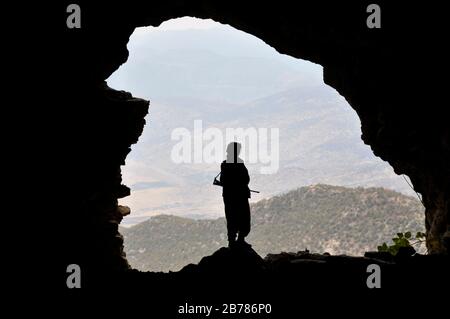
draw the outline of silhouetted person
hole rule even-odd
[[[243,160],[239,157],[241,146],[239,143],[233,142],[227,146],[227,159],[221,163],[221,176],[220,181],[223,188],[223,196],[227,226],[229,246],[231,248],[237,245],[251,246],[245,242],[245,237],[250,233],[250,209],[248,200],[250,197],[250,190],[248,186],[250,180],[247,168],[245,166]]]

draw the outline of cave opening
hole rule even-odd
[[[249,240],[259,254],[308,249],[319,252],[360,254],[389,239],[398,230],[422,230],[423,210],[415,199],[399,194],[414,195],[402,178],[394,173],[391,167],[373,154],[360,138],[360,122],[356,113],[334,89],[323,83],[321,65],[280,54],[258,38],[228,26],[213,21],[186,17],[167,21],[159,27],[137,28],[128,42],[129,57],[127,62],[108,79],[108,85],[116,89],[125,90],[151,101],[146,127],[138,142],[132,149],[122,169],[124,183],[130,186],[132,193],[120,203],[130,207],[133,212],[122,221],[127,259],[133,267],[141,270],[162,271],[177,270],[189,263],[198,261],[226,244],[226,229],[223,217],[223,204],[220,190],[211,184],[221,164],[214,161],[195,161],[195,146],[191,150],[191,161],[179,163],[173,160],[172,152],[177,141],[173,139],[173,131],[183,129],[203,140],[205,130],[213,129],[223,132],[229,129],[279,129],[279,160],[277,169],[271,174],[261,174],[262,162],[248,163],[252,187],[262,192],[252,197],[253,227]],[[379,210],[400,209],[404,211],[390,216],[389,227]],[[358,187],[386,187],[401,193],[373,188],[367,191]],[[319,217],[307,213],[308,208],[311,212],[324,211]],[[334,212],[337,217],[331,221],[327,220]],[[224,134],[222,146],[228,141]],[[372,230],[368,235],[366,225]]]

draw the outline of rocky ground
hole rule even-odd
[[[209,317],[216,318],[290,318],[295,314],[300,318],[309,313],[309,307],[319,304],[323,308],[315,309],[321,314],[361,314],[360,308],[372,313],[387,311],[388,307],[394,306],[399,311],[413,310],[417,306],[413,300],[418,300],[420,305],[425,303],[424,297],[440,298],[444,296],[449,283],[449,258],[445,256],[416,254],[411,257],[411,251],[402,251],[395,257],[385,253],[371,252],[359,257],[352,257],[343,255],[315,254],[305,251],[290,253],[271,254],[262,259],[252,248],[239,248],[231,250],[223,246],[210,256],[205,257],[197,264],[186,265],[180,272],[163,273],[145,272],[134,270],[112,276],[105,277],[108,294],[112,292],[123,291],[125,300],[130,301],[133,309],[145,307],[147,312],[163,314],[160,318],[207,318],[204,314],[196,317],[178,313],[179,307],[183,309],[192,305],[212,305],[215,310]],[[223,314],[223,308],[229,303],[259,304],[270,305],[272,313],[244,314]],[[367,282],[375,282],[369,278],[373,271],[370,265],[379,265],[381,288],[369,288]],[[106,284],[97,277],[97,283]]]

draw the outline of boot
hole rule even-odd
[[[251,248],[253,246],[245,241],[245,237],[242,237],[238,236],[238,238],[236,242],[236,244],[240,246],[241,247],[247,248]]]
[[[235,240],[229,240],[228,244],[228,248],[231,249],[235,248],[237,244],[237,241]]]

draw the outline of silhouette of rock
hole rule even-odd
[[[413,248],[415,247],[407,246],[409,247],[400,247],[398,252],[395,256],[395,258],[397,261],[402,260],[409,258],[415,254],[416,252],[417,251]]]
[[[393,262],[394,260],[394,256],[388,252],[384,252],[372,251],[370,252],[366,252],[364,255],[364,257],[373,258],[373,259],[377,259],[389,262]]]
[[[387,28],[379,30],[367,29],[364,6],[355,1],[279,1],[275,3],[231,1],[151,1],[110,3],[106,6],[98,2],[84,2],[82,11],[88,13],[87,25],[80,30],[68,30],[64,22],[64,5],[49,10],[42,4],[43,14],[48,11],[50,18],[39,15],[45,31],[39,34],[39,45],[34,46],[32,36],[25,41],[27,54],[33,47],[45,49],[30,60],[41,70],[23,69],[23,74],[45,74],[47,81],[34,81],[30,89],[39,93],[30,104],[26,98],[18,109],[24,114],[36,109],[44,116],[32,120],[38,124],[36,131],[50,133],[39,141],[35,154],[42,154],[42,162],[50,162],[44,178],[34,179],[37,183],[33,189],[43,188],[46,192],[40,199],[50,195],[58,202],[51,205],[54,209],[38,216],[45,228],[36,227],[40,232],[49,234],[51,245],[41,244],[42,248],[51,247],[55,253],[55,262],[44,262],[55,269],[54,273],[66,276],[63,269],[73,263],[82,264],[93,281],[97,280],[96,274],[118,271],[129,273],[116,223],[110,220],[111,212],[117,212],[117,199],[129,195],[129,189],[122,182],[120,166],[124,164],[131,145],[137,142],[145,123],[149,102],[135,98],[130,93],[108,89],[105,80],[128,58],[127,41],[136,27],[158,25],[167,19],[185,16],[214,19],[255,35],[282,53],[321,64],[324,68],[324,82],[338,91],[356,111],[361,120],[362,140],[369,145],[375,154],[392,165],[396,173],[410,176],[415,189],[420,192],[426,209],[427,245],[432,254],[448,254],[448,232],[450,201],[450,164],[448,116],[442,102],[448,99],[440,77],[430,72],[442,70],[445,51],[439,49],[444,28],[433,24],[446,20],[435,17],[439,10],[429,14],[427,7],[403,4],[395,1],[383,2]],[[368,259],[341,259],[330,256],[322,263],[288,263],[290,269],[295,269],[311,284],[324,267],[328,272],[327,280],[338,282],[346,278],[353,278],[348,285],[366,285],[360,281],[367,275],[362,266]],[[448,271],[442,272],[443,256],[414,256],[401,266],[387,265],[386,281],[395,279],[410,286],[412,278],[436,280]],[[219,254],[220,260],[241,259],[224,251]],[[413,16],[421,16],[421,23],[410,22]],[[44,179],[51,187],[40,187]],[[219,266],[213,259],[205,264]],[[56,143],[56,137],[62,137],[64,143]],[[37,214],[31,209],[26,216]],[[434,21],[424,21],[428,15]],[[34,161],[31,167],[40,167]],[[352,273],[353,265],[359,269]],[[59,277],[56,285],[62,285]],[[414,268],[419,263],[423,268]]]
[[[180,270],[180,273],[187,273],[191,272],[206,273],[225,275],[242,275],[259,273],[265,270],[265,262],[250,246],[237,246],[232,249],[226,247],[222,247],[211,255],[205,257],[196,265],[191,264]]]
[[[302,251],[295,253],[272,254],[263,259],[250,248],[240,249],[231,249],[222,247],[211,255],[203,258],[197,265],[192,264],[188,265],[178,272],[162,273],[141,272],[133,270],[119,276],[119,283],[115,275],[112,288],[120,287],[130,292],[145,288],[145,298],[158,299],[158,304],[152,303],[152,309],[161,308],[163,312],[171,309],[181,301],[192,300],[206,300],[211,304],[243,301],[270,302],[277,310],[273,318],[287,318],[283,313],[291,314],[297,310],[296,305],[301,301],[302,303],[319,301],[348,303],[352,305],[356,302],[373,306],[374,297],[381,296],[367,286],[367,279],[370,274],[368,266],[373,264],[380,266],[382,292],[427,291],[450,284],[448,273],[449,261],[448,257],[441,255],[416,255],[403,258],[401,261],[384,261],[379,258],[357,257],[341,255],[319,254]],[[338,309],[330,308],[330,312],[335,313]],[[110,277],[107,284],[111,285]]]

